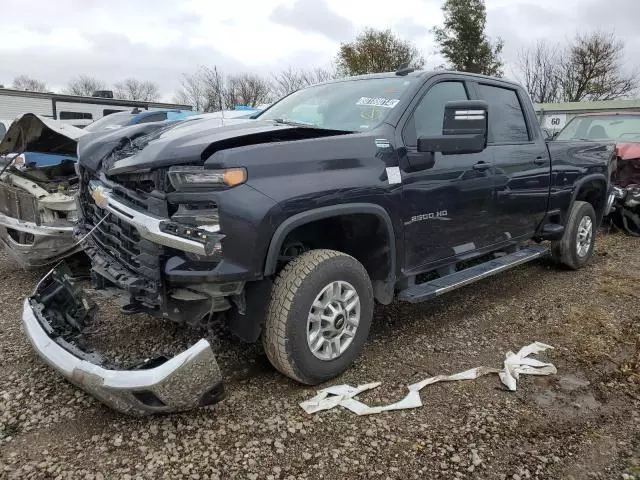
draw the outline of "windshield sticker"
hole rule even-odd
[[[388,98],[382,97],[361,97],[356,103],[356,105],[370,106],[374,106],[386,108],[393,108],[399,103],[399,99]]]

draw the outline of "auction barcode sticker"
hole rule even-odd
[[[356,105],[372,106],[376,106],[386,108],[393,108],[399,103],[399,99],[388,98],[382,97],[361,97],[356,103]]]

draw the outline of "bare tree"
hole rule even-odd
[[[86,75],[80,75],[70,80],[64,92],[71,95],[90,96],[97,91],[106,89],[106,84],[97,78]]]
[[[518,77],[527,89],[535,102],[573,102],[599,100],[609,100],[627,97],[635,92],[640,82],[639,71],[625,72],[623,61],[624,43],[616,39],[614,35],[597,32],[585,34],[579,34],[564,48],[553,47],[543,42],[539,42],[529,49],[524,49],[520,52],[518,64],[519,72]]]
[[[206,102],[204,108],[205,111],[209,112],[222,110],[226,108],[225,98],[224,75],[215,65],[213,68],[206,67],[202,67],[201,72],[205,87],[205,94]]]
[[[623,63],[624,43],[616,38],[613,33],[594,32],[587,34],[580,34],[576,36],[568,51],[568,58],[563,62],[564,68],[562,72],[563,82],[563,96],[565,101],[602,100],[610,100],[628,96],[637,89],[639,81],[638,72],[625,72]]]
[[[233,108],[239,105],[254,107],[270,100],[271,86],[268,81],[256,75],[245,73],[239,75],[229,76],[226,80],[224,88],[224,100],[227,108]]]
[[[181,83],[182,87],[174,96],[174,102],[192,106],[195,111],[205,111],[205,106],[207,102],[206,92],[206,88],[201,69],[193,74],[183,74],[183,78]]]
[[[144,101],[154,101],[159,99],[160,95],[159,88],[156,83],[149,81],[140,81],[134,78],[128,78],[121,82],[115,84],[115,90],[114,94],[115,98],[122,99]]]
[[[21,75],[13,79],[12,88],[19,90],[38,92],[47,92],[48,90],[46,83],[33,78],[26,75]]]
[[[529,93],[533,101],[537,103],[548,103],[560,101],[562,97],[562,51],[557,47],[551,46],[544,41],[538,41],[533,47],[520,50],[517,65],[519,70],[518,79],[525,87]]]
[[[330,80],[337,77],[337,72],[323,68],[318,68],[307,70],[304,69],[296,70],[289,66],[287,69],[272,75],[271,89],[274,97],[279,99],[301,88]]]

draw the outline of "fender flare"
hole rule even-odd
[[[275,274],[279,253],[287,235],[296,228],[310,222],[342,215],[355,214],[373,214],[383,222],[387,231],[387,238],[389,246],[388,274],[387,283],[393,284],[395,279],[396,259],[396,250],[395,233],[391,219],[387,211],[380,205],[368,203],[351,203],[317,208],[293,215],[280,224],[274,233],[270,242],[265,262],[264,272],[266,276]]]
[[[583,185],[589,182],[594,181],[602,182],[605,188],[604,190],[603,209],[601,212],[595,212],[598,216],[598,225],[600,224],[603,218],[604,209],[606,208],[606,204],[607,196],[609,192],[609,182],[606,175],[600,173],[596,173],[587,175],[581,178],[574,183],[573,191],[569,205],[569,212],[573,205],[580,190]]]

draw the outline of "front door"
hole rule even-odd
[[[403,206],[405,273],[418,272],[430,264],[467,253],[490,244],[491,238],[489,226],[492,200],[493,174],[493,158],[490,152],[454,155],[443,155],[439,153],[422,153],[417,151],[417,137],[433,137],[442,135],[444,107],[448,101],[468,100],[467,87],[463,81],[445,80],[429,86],[403,127],[402,138],[405,148],[400,150],[400,163],[403,167]],[[414,165],[422,164],[418,171],[411,167],[412,160]]]
[[[494,178],[494,202],[492,215],[493,223],[493,243],[499,243],[513,238],[532,237],[546,213],[549,195],[550,175],[550,159],[545,142],[536,134],[538,130],[527,124],[525,112],[522,106],[527,99],[520,99],[517,90],[502,85],[478,83],[477,88],[479,98],[486,101],[489,107],[488,124],[488,142],[487,151],[493,155],[495,171]]]

